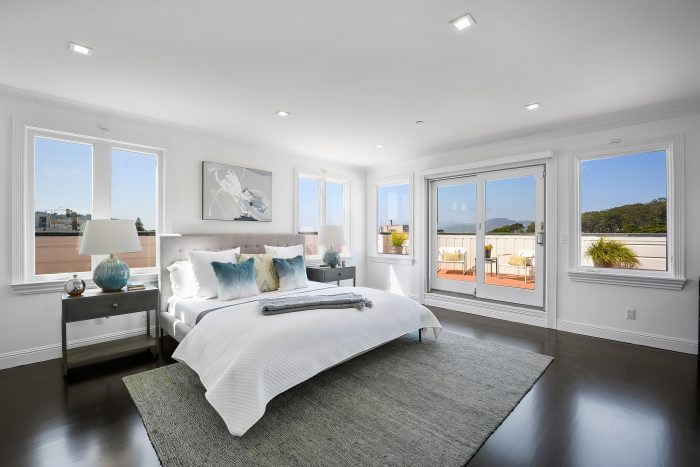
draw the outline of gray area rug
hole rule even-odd
[[[414,336],[406,336],[320,374],[271,400],[263,418],[241,438],[230,435],[221,419],[204,397],[204,389],[195,373],[184,364],[178,363],[123,378],[141,416],[163,466],[276,466],[393,465],[460,466],[466,463],[526,394],[553,359],[545,356],[443,332],[438,340],[425,339],[419,344]]]

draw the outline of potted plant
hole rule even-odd
[[[635,252],[624,244],[616,240],[608,240],[603,237],[590,245],[585,252],[585,257],[590,257],[595,267],[604,268],[620,268],[631,269],[639,266],[640,262]]]
[[[403,254],[403,249],[404,245],[408,239],[408,233],[404,232],[392,231],[390,236],[391,248],[391,254]]]
[[[490,258],[492,253],[493,245],[491,244],[486,244],[485,247],[485,258]]]

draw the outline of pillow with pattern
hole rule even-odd
[[[239,254],[237,257],[239,263],[250,259],[254,259],[254,272],[257,285],[260,292],[267,292],[277,290],[279,287],[279,279],[273,261],[273,255],[269,254]]]

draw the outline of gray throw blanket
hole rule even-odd
[[[354,308],[360,310],[366,307],[370,308],[373,306],[371,301],[358,293],[351,292],[332,295],[306,295],[265,299],[259,300],[259,309],[263,315],[273,315],[306,310],[319,309],[333,309]]]

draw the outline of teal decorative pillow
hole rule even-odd
[[[306,274],[304,258],[301,254],[291,259],[273,258],[273,262],[279,278],[279,290],[284,291],[291,290],[308,286],[308,280]]]
[[[255,280],[254,259],[251,258],[247,260],[239,263],[224,263],[215,261],[211,263],[218,283],[218,299],[221,301],[226,301],[260,294],[260,292]]]

